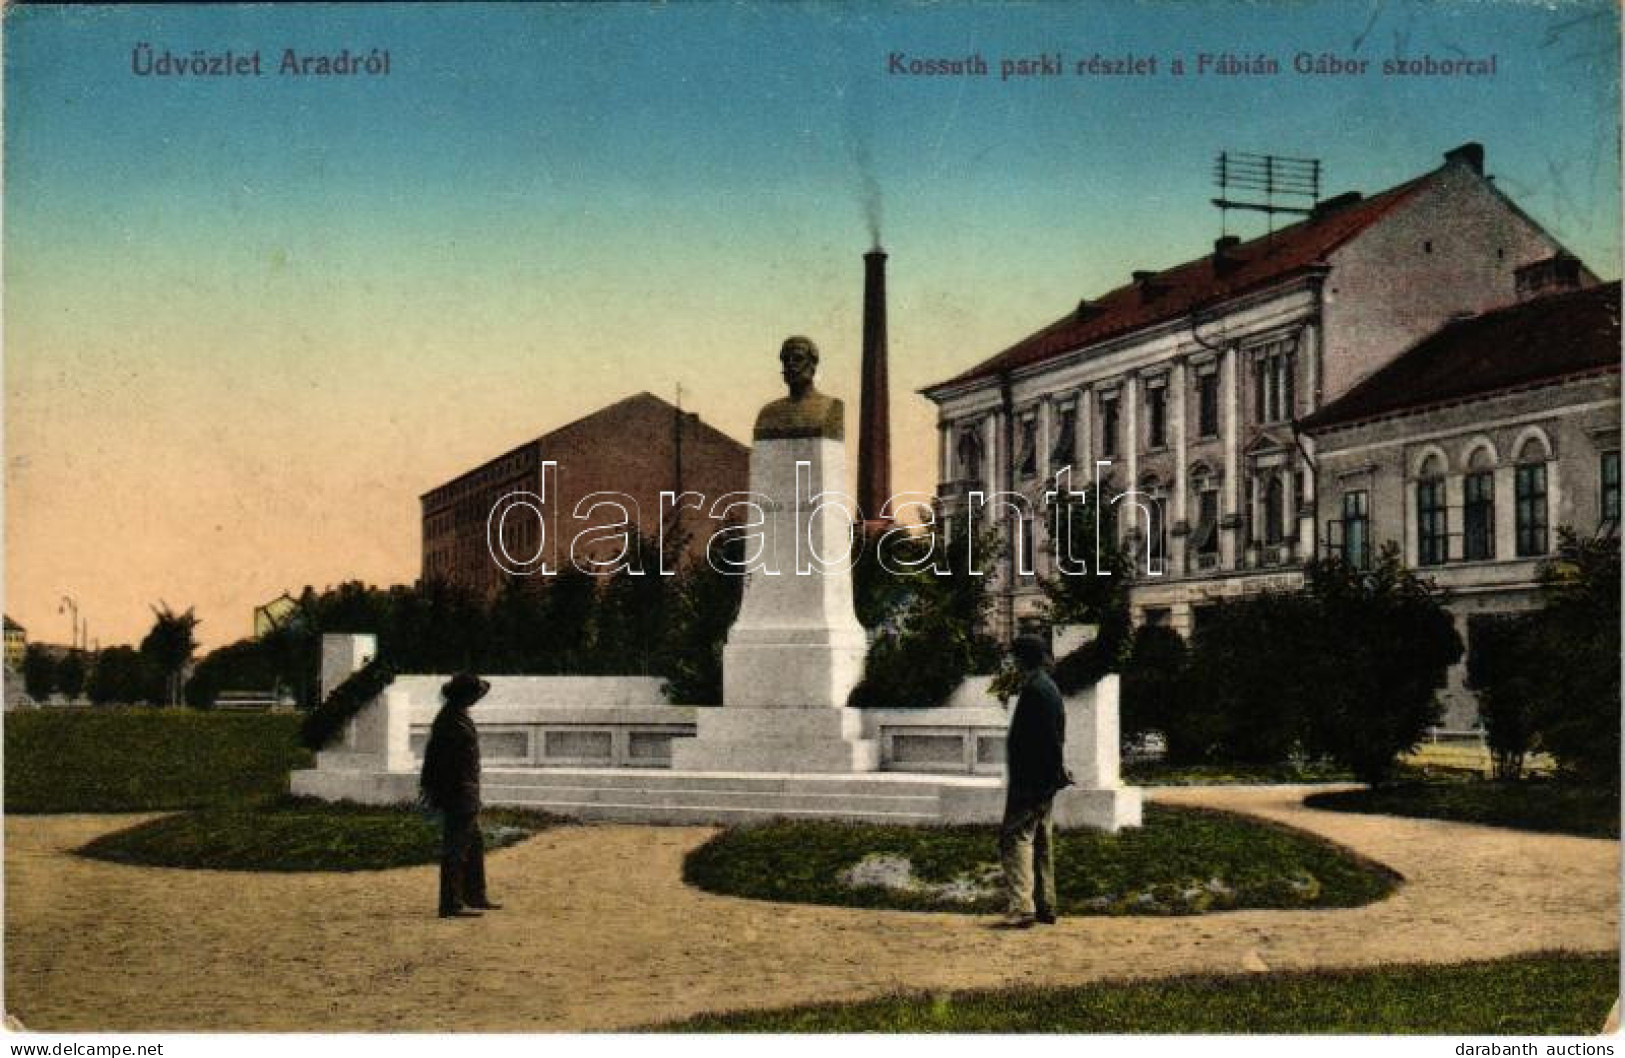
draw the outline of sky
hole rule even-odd
[[[411,582],[419,571],[419,495],[481,461],[638,390],[672,399],[743,440],[760,404],[781,394],[775,354],[785,335],[810,334],[824,352],[819,386],[857,408],[863,253],[877,232],[889,255],[894,488],[934,489],[934,409],[915,391],[984,359],[1140,270],[1199,256],[1220,231],[1210,167],[1221,149],[1320,159],[1326,197],[1349,189],[1372,193],[1436,167],[1446,149],[1476,139],[1499,186],[1603,278],[1620,276],[1618,11],[1603,3],[1093,3],[768,4],[8,8],[4,17],[5,610],[38,640],[69,640],[68,595],[101,645],[140,640],[158,603],[197,610],[206,647],[247,636],[254,606],[307,584]],[[1497,58],[1494,77],[1297,75],[1298,53],[1370,60]],[[261,76],[138,75],[137,46],[182,56],[261,53]],[[389,74],[323,78],[278,73],[283,53],[328,55],[388,51]],[[1168,63],[1202,53],[1277,59],[1279,76],[1172,76]],[[1157,76],[1074,76],[1077,60],[1156,56]],[[987,76],[898,74],[898,62],[981,57]],[[1062,75],[1001,78],[1003,60],[1060,55]]]

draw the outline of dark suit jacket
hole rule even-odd
[[[1029,675],[1019,695],[1007,737],[1008,806],[1021,807],[1046,801],[1073,781],[1064,766],[1065,710],[1061,693],[1047,672],[1039,670]]]
[[[434,720],[425,750],[421,784],[425,800],[434,807],[448,813],[471,813],[480,809],[480,755],[476,727],[465,707],[443,706]]]

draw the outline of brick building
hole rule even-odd
[[[922,392],[939,406],[939,505],[951,517],[995,492],[1025,496],[1030,517],[1002,508],[996,518],[1011,545],[996,579],[995,631],[1007,636],[1042,600],[1038,579],[1054,570],[1042,502],[1060,467],[1074,467],[1073,489],[1090,484],[1097,461],[1106,461],[1104,495],[1135,491],[1116,521],[1135,546],[1142,572],[1130,596],[1135,618],[1188,631],[1201,607],[1220,597],[1302,584],[1302,564],[1317,548],[1318,491],[1313,437],[1299,433],[1299,422],[1345,394],[1451,319],[1513,303],[1542,263],[1564,260],[1564,249],[1502,193],[1484,171],[1484,149],[1471,142],[1447,152],[1441,167],[1367,199],[1353,192],[1323,201],[1301,222],[1248,242],[1221,237],[1209,254],[1161,271],[1137,271],[1129,284],[1079,302],[1073,311],[975,366]],[[1575,261],[1576,283],[1596,281]]]
[[[577,558],[605,560],[605,542],[586,530],[620,520],[614,508],[591,509],[593,493],[617,493],[631,498],[630,514],[645,536],[656,537],[663,526],[668,540],[686,540],[686,556],[699,556],[718,524],[692,505],[661,504],[661,492],[695,492],[713,502],[722,495],[747,489],[749,448],[690,414],[646,392],[619,401],[505,453],[422,495],[422,578],[495,591],[507,578],[488,550],[487,534],[493,508],[505,495],[525,491],[543,499],[536,509],[513,508],[501,526],[508,553],[524,562],[539,557],[555,572],[571,562],[573,544]]]
[[[1520,275],[1525,303],[1452,321],[1301,424],[1314,441],[1318,474],[1317,510],[1326,546],[1358,567],[1368,565],[1375,549],[1390,541],[1400,546],[1406,562],[1448,591],[1446,604],[1470,649],[1475,616],[1532,609],[1539,605],[1538,573],[1564,526],[1583,536],[1617,535],[1620,515],[1620,286],[1617,282],[1578,290],[1552,290],[1579,282],[1577,263],[1563,260],[1534,266]],[[1468,728],[1476,714],[1458,664],[1445,691],[1445,728]]]

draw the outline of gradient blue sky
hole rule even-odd
[[[1500,186],[1604,277],[1619,276],[1618,11],[1607,3],[1100,3],[1012,5],[332,6],[8,10],[5,17],[6,608],[40,638],[67,639],[57,599],[74,593],[103,643],[140,636],[152,601],[198,606],[210,644],[246,634],[251,605],[309,582],[410,580],[417,571],[417,495],[476,462],[632,391],[685,392],[685,404],[738,437],[777,387],[772,356],[784,334],[811,333],[825,351],[825,389],[854,398],[867,188],[878,188],[883,240],[889,252],[898,487],[932,487],[932,409],[912,390],[978,361],[1140,268],[1165,266],[1198,254],[1218,232],[1208,168],[1221,148],[1321,158],[1329,193],[1378,190],[1436,166],[1444,149],[1478,139]],[[1288,71],[1275,78],[998,78],[999,58],[1058,50],[1069,61],[1089,55],[1273,54]],[[1371,58],[1498,56],[1496,78],[1305,78],[1289,72],[1298,51]],[[260,49],[268,73],[259,79],[133,77],[130,51],[140,41],[177,52]],[[390,77],[304,80],[269,73],[284,46],[307,52],[389,49]],[[994,68],[985,80],[888,76],[890,52],[925,58],[980,53]]]

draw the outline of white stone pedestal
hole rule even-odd
[[[827,437],[756,438],[751,455],[750,488],[757,503],[763,505],[762,548],[745,584],[739,612],[723,651],[724,707],[698,711],[696,738],[673,745],[673,767],[680,770],[836,773],[875,771],[879,768],[879,742],[863,737],[861,714],[846,707],[847,698],[862,676],[868,643],[854,610],[850,570],[855,507],[846,492],[845,442]]]
[[[748,574],[739,613],[729,633],[724,652],[724,706],[747,708],[842,707],[862,675],[868,640],[855,615],[850,572],[854,509],[846,492],[845,442],[823,437],[756,439],[751,452],[750,490],[765,509],[760,563]]]

